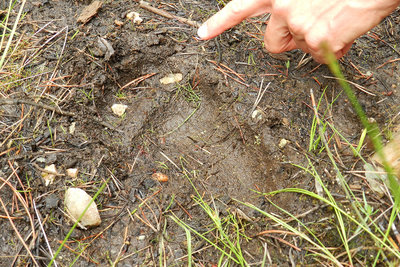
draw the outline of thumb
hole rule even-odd
[[[280,53],[298,48],[288,27],[286,23],[282,17],[272,14],[267,26],[264,37],[265,48],[272,53]]]

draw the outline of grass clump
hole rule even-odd
[[[238,218],[234,213],[230,212],[225,216],[221,216],[220,212],[217,207],[213,198],[212,199],[209,205],[197,190],[187,172],[184,172],[185,177],[187,178],[195,192],[195,195],[191,197],[197,205],[207,214],[211,222],[210,224],[206,226],[208,230],[203,233],[195,229],[173,213],[170,217],[173,221],[183,228],[186,234],[187,242],[188,266],[192,266],[193,259],[192,240],[192,233],[200,239],[206,242],[209,246],[213,247],[218,254],[218,266],[249,266],[245,258],[241,245],[243,241],[251,239],[244,234],[244,232]]]
[[[327,104],[327,108],[320,117],[321,104],[324,97],[326,88],[318,102],[315,101],[313,91],[310,92],[314,113],[314,118],[310,134],[309,153],[317,153],[318,157],[327,155],[329,159],[328,164],[333,169],[334,177],[344,197],[339,197],[335,194],[336,188],[324,180],[312,160],[306,155],[308,166],[295,165],[315,180],[316,192],[299,188],[288,188],[266,193],[261,193],[272,206],[281,212],[283,217],[263,210],[250,203],[238,202],[253,209],[269,219],[275,222],[277,227],[285,229],[309,244],[303,247],[308,253],[306,254],[310,262],[329,262],[337,266],[360,264],[372,266],[388,261],[395,265],[400,262],[400,253],[396,244],[390,236],[391,230],[395,228],[394,222],[398,217],[398,206],[400,198],[399,186],[391,168],[384,158],[382,151],[383,146],[377,125],[369,122],[349,85],[345,81],[338,64],[330,52],[326,50],[330,69],[338,79],[340,84],[354,108],[364,127],[357,145],[353,146],[335,127],[332,121],[327,118],[331,116],[332,106],[340,94],[334,98],[332,102]],[[365,190],[355,192],[349,184],[348,172],[336,150],[335,143],[345,144],[356,158],[355,162],[367,163],[361,152],[367,134],[372,142],[376,151],[383,163],[388,179],[388,183],[391,193],[386,196],[389,202],[390,208],[382,212],[382,205],[372,201]],[[326,238],[328,230],[320,229],[318,221],[306,223],[296,217],[291,213],[275,204],[271,199],[272,196],[283,193],[294,193],[306,196],[317,201],[327,207],[327,212],[331,211],[334,217],[333,223],[335,227],[329,230],[333,238]],[[339,245],[332,247],[333,242],[340,240]],[[286,223],[293,220],[298,227],[294,227],[292,223]],[[389,209],[391,212],[389,217],[386,213]]]

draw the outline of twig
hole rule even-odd
[[[343,80],[350,84],[351,84],[361,91],[367,94],[372,96],[376,96],[377,95],[373,93],[368,91],[367,88],[364,87],[356,83],[352,82],[348,80],[345,80],[340,78],[329,76],[327,76],[323,75],[323,77],[328,79]]]
[[[218,63],[212,60],[207,60],[207,61],[212,63],[217,67],[221,69],[221,71],[225,73],[228,72],[234,75],[240,79],[241,81],[246,82],[246,81],[243,77],[242,78],[243,74],[240,74],[236,72],[232,69],[225,65],[221,63]],[[224,68],[223,70],[221,67],[221,66]]]
[[[250,87],[250,85],[242,82],[239,80],[233,77],[224,71],[223,69],[214,67],[214,69],[215,69],[221,72],[226,77],[228,77],[237,82],[247,87]]]
[[[187,210],[175,199],[175,201],[178,205],[188,216],[190,220],[193,219],[193,218]]]
[[[76,114],[72,112],[63,111],[51,106],[44,104],[22,99],[1,99],[0,102],[0,106],[5,105],[12,105],[25,104],[38,107],[49,110],[61,115],[69,116],[73,117],[77,115]]]
[[[245,83],[245,79],[241,76],[244,74],[240,74],[236,72],[230,68],[225,65],[221,63],[217,63],[217,62],[211,60],[207,60],[207,61],[212,63],[217,67],[214,67],[215,69],[219,71],[226,77],[228,77],[241,84],[247,87],[250,87],[250,85]],[[233,75],[237,77],[237,80],[236,78],[232,76]],[[229,72],[230,74],[228,74]],[[231,73],[232,75],[230,75]]]
[[[20,240],[22,244],[25,248],[30,256],[33,262],[36,266],[39,266],[35,259],[35,258],[27,245],[21,236],[19,232],[9,214],[6,207],[5,206],[0,196],[0,201],[2,206],[4,210],[7,215],[11,225],[15,232],[17,236]]]
[[[0,147],[4,147],[2,146],[7,142],[9,138],[11,138],[15,131],[16,132],[18,130],[18,126],[16,126],[10,133],[2,142],[0,145]],[[11,128],[15,125],[19,124],[22,125],[22,124],[26,118],[30,115],[30,112],[28,112],[24,117],[17,122],[10,126],[9,128]]]
[[[122,90],[127,87],[133,84],[135,86],[136,86],[141,82],[153,76],[158,73],[150,73],[135,79],[129,82],[120,88],[120,90]]]
[[[89,262],[95,263],[96,264],[100,264],[89,257],[85,255],[80,254],[79,256],[79,257],[83,257],[84,258]],[[78,254],[80,253],[76,250],[75,250],[66,244],[65,243],[63,247],[67,248],[67,249],[76,254]],[[63,242],[59,240],[58,239],[58,243],[62,244],[61,243]]]
[[[396,53],[399,55],[400,55],[400,53],[397,49],[396,51],[396,48],[385,41],[379,37],[376,33],[372,32],[372,33],[366,35],[378,41],[381,41],[382,42],[389,47]]]
[[[271,83],[270,81],[263,90],[262,86],[263,88],[264,78],[263,78],[261,82],[261,83],[258,93],[257,97],[253,106],[250,113],[250,116],[257,107],[263,96]]]
[[[275,236],[273,235],[267,234],[263,234],[266,236],[276,239],[282,243],[283,243],[298,251],[300,251],[302,250],[298,247],[283,239]]]
[[[180,168],[166,155],[162,152],[160,150],[160,154],[164,157],[171,163],[180,171],[183,172],[181,169],[182,168]]]
[[[21,193],[17,191],[15,187],[9,182],[9,179],[14,173],[17,174],[13,170],[13,174],[11,174],[7,180],[4,180],[0,175],[0,179],[2,182],[0,189],[5,185],[8,185],[13,192],[19,200],[23,206],[26,212],[29,219],[29,221],[31,225],[33,236],[36,237],[37,235],[36,231],[35,233],[35,228],[34,224],[33,219],[29,211],[29,209],[28,205],[24,199],[21,195]],[[9,216],[8,213],[7,216]]]
[[[144,1],[140,1],[139,3],[139,7],[140,7],[147,10],[151,12],[162,16],[167,18],[174,19],[175,19],[183,23],[197,28],[201,26],[201,24],[195,21],[177,16],[174,15],[166,11],[153,7],[148,3]]]
[[[396,58],[396,59],[389,60],[382,64],[377,67],[376,69],[379,69],[386,65],[386,64],[395,62],[400,60],[400,58]]]
[[[130,239],[127,235],[128,230],[128,226],[126,226],[124,234],[124,241],[120,248],[120,249],[117,256],[116,257],[115,261],[113,262],[112,266],[118,266],[116,265],[120,262],[120,258],[121,260],[123,254],[127,251],[127,249],[130,244],[129,239]]]
[[[240,125],[236,117],[237,116],[233,116],[237,124],[241,137],[244,145],[246,144],[245,141],[242,130],[241,129]]]
[[[50,245],[45,231],[42,224],[39,213],[36,207],[35,201],[33,199],[33,206],[39,223],[40,227],[41,230],[47,246],[50,254],[53,259],[53,253]],[[56,261],[54,261],[54,265],[57,267],[57,265]]]
[[[51,171],[46,169],[44,169],[39,166],[35,163],[31,163],[34,167],[40,171],[45,173],[54,175],[59,176],[65,176],[65,174],[60,173]]]

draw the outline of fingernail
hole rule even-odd
[[[207,37],[208,33],[207,25],[205,24],[204,24],[198,29],[197,34],[201,39],[205,39]]]

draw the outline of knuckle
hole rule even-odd
[[[308,47],[311,51],[316,51],[320,50],[320,46],[322,42],[323,41],[315,38],[306,38],[306,43]]]
[[[242,1],[233,1],[231,2],[230,3],[230,12],[232,16],[237,17],[242,15],[243,11],[243,5]]]
[[[326,36],[322,35],[318,32],[309,32],[309,33],[305,35],[305,41],[308,47],[311,51],[320,51],[320,47],[323,42],[328,42],[328,38],[327,40]],[[325,32],[324,30],[323,32]],[[329,45],[331,45],[330,43]]]
[[[288,19],[288,27],[290,31],[293,35],[297,35],[301,36],[305,34],[306,30],[305,26],[306,24],[303,20],[303,19],[296,17],[292,17]]]

